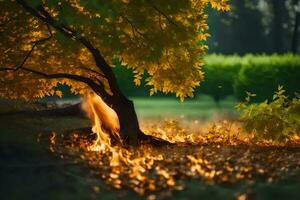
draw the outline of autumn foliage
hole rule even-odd
[[[58,82],[72,86],[72,93],[82,93],[89,89],[86,84],[63,75],[50,77],[44,74],[71,74],[85,77],[104,84],[107,91],[111,90],[106,78],[96,65],[90,51],[78,41],[82,38],[87,39],[95,48],[99,49],[106,62],[113,67],[112,61],[115,57],[134,72],[134,82],[138,86],[144,73],[150,74],[146,81],[151,88],[150,94],[160,91],[167,93],[172,92],[182,99],[187,96],[191,97],[195,88],[203,78],[201,67],[203,63],[202,57],[207,47],[203,42],[210,36],[207,32],[208,27],[206,23],[207,15],[205,11],[209,5],[218,10],[225,11],[229,10],[228,0],[203,0],[175,1],[169,0],[165,1],[151,0],[139,1],[135,0],[95,1],[81,1],[77,0],[67,1],[0,1],[0,7],[3,12],[0,18],[1,23],[0,32],[1,39],[0,44],[1,59],[0,96],[13,99],[20,98],[28,100],[35,99],[55,94],[61,97],[61,92],[54,89]],[[63,28],[66,33],[72,33],[70,37],[34,16],[21,6],[25,2],[28,7],[35,8],[44,16],[49,15],[56,24]]]

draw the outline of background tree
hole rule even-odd
[[[284,0],[279,1],[277,0],[273,0],[271,1],[273,13],[273,30],[272,28],[273,36],[273,40],[274,50],[279,53],[282,53],[284,50],[284,22],[286,21],[285,19],[287,16],[287,12]]]
[[[300,33],[299,29],[300,25],[300,1],[298,0],[293,0],[293,4],[295,16],[294,15],[294,19],[295,17],[294,24],[292,39],[291,46],[291,50],[295,55],[298,51]]]
[[[230,14],[217,13],[209,11],[211,16],[208,20],[208,23],[211,28],[212,37],[207,41],[210,47],[209,52],[231,54],[236,53],[242,55],[249,53],[281,53],[290,52],[297,53],[297,49],[299,46],[299,0],[231,0],[232,7]]]
[[[1,69],[0,84],[0,96],[8,98],[21,98],[27,100],[32,100],[54,94],[61,95],[59,91],[55,91],[55,86],[59,83],[70,85],[73,93],[83,93],[92,90],[101,97],[110,106],[115,110],[119,118],[121,135],[127,142],[135,143],[144,136],[139,126],[133,104],[120,90],[115,76],[112,70],[112,59],[118,59],[134,72],[135,82],[138,86],[143,75],[146,71],[149,75],[146,81],[151,88],[150,94],[160,91],[167,93],[172,92],[182,99],[188,96],[193,96],[194,89],[203,78],[201,67],[203,63],[201,57],[208,47],[202,43],[208,38],[205,8],[209,5],[219,10],[229,10],[227,0],[198,0],[180,1],[168,0],[164,1],[156,0],[117,0],[107,1],[91,0],[87,1],[73,0],[53,0],[49,1],[25,0],[0,1],[0,7],[2,11],[0,31],[0,51],[2,56],[0,62]]]
[[[231,11],[229,14],[212,12],[208,22],[212,36],[208,41],[210,46],[209,51],[215,53],[231,54],[234,53],[243,54],[250,53],[254,53],[266,51],[270,51],[267,46],[269,46],[268,41],[265,36],[264,32],[264,26],[262,22],[263,15],[257,8],[257,2],[252,0],[251,1],[245,0],[231,0]]]

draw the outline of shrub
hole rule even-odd
[[[211,95],[214,99],[217,102],[229,95],[233,95],[234,91],[233,85],[236,78],[241,67],[241,57],[235,55],[233,56],[228,56],[212,54],[205,57],[205,64],[203,67],[203,71],[205,74],[205,78],[203,82],[197,90],[196,94],[204,94]]]
[[[260,56],[248,55],[243,58],[243,63],[234,85],[235,96],[240,100],[245,99],[245,91],[248,91],[257,94],[257,96],[253,98],[253,101],[260,102],[266,99],[271,100],[272,98],[273,92],[277,87],[279,85],[283,85],[286,89],[286,94],[293,98],[296,91],[300,91],[300,86],[299,82],[300,78],[300,56],[295,56],[291,54],[286,55],[273,55],[269,56],[263,55]]]
[[[257,104],[250,104],[250,99],[257,95],[247,92],[247,96],[245,102],[241,103],[237,105],[237,110],[242,111],[241,116],[241,120],[243,121],[244,129],[249,133],[253,133],[255,139],[264,139],[277,141],[281,141],[290,137],[296,134],[300,135],[300,95],[296,93],[296,97],[291,100],[288,99],[282,86],[278,86],[278,90],[273,96],[272,101],[265,100],[264,102]]]

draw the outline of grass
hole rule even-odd
[[[233,97],[228,97],[228,98],[217,103],[209,96],[205,95],[201,95],[197,97],[192,99],[188,99],[182,102],[175,98],[149,97],[135,97],[131,98],[134,102],[136,110],[138,117],[142,119],[159,120],[166,118],[185,120],[189,121],[194,120],[200,120],[204,121],[221,118],[236,117],[237,114],[234,108],[236,101]],[[29,105],[23,102],[17,101],[13,101],[13,103],[10,101],[0,99],[0,112],[6,112],[16,110],[29,109],[35,106],[33,105]],[[54,103],[58,105],[77,103],[80,102],[78,98],[63,99],[51,98],[46,98],[41,102],[47,102],[49,106]]]
[[[236,115],[234,108],[236,101],[231,98],[226,99],[216,104],[211,97],[203,95],[197,98],[190,100],[185,100],[184,102],[180,102],[178,99],[162,98],[133,98],[138,116],[143,119],[152,119],[175,118],[189,120],[209,120],[214,118],[218,116],[232,116]]]

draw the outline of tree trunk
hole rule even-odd
[[[166,145],[170,145],[171,143],[167,141],[160,138],[158,138],[154,136],[144,134],[144,132],[140,130],[138,119],[135,110],[133,102],[121,93],[117,93],[119,94],[113,96],[111,103],[111,104],[108,103],[114,110],[117,114],[119,119],[120,127],[120,135],[123,141],[127,144],[134,145],[138,145],[140,142],[145,141],[153,145],[159,146]]]
[[[278,53],[283,53],[284,49],[284,34],[283,25],[285,16],[283,15],[286,13],[285,6],[285,1],[283,0],[272,0],[273,10],[274,17],[273,24],[273,37],[274,47],[274,51]]]
[[[122,95],[121,95],[117,98],[113,98],[112,104],[112,108],[114,109],[118,116],[120,125],[120,134],[121,138],[125,141],[125,143],[134,145],[138,144],[139,141],[142,140],[146,139],[147,137],[140,129],[138,119],[135,110],[133,102]]]
[[[96,64],[99,68],[105,75],[108,81],[111,91],[114,94],[111,96],[104,91],[100,87],[98,92],[94,90],[104,101],[107,105],[111,106],[116,113],[119,119],[120,127],[120,135],[123,140],[128,144],[136,145],[141,140],[147,139],[151,137],[144,134],[140,129],[138,119],[135,110],[133,102],[126,97],[122,92],[119,87],[116,77],[111,67],[105,60],[100,53],[98,49],[92,48],[90,50],[93,55]]]
[[[294,28],[293,32],[292,41],[291,47],[292,53],[297,54],[298,50],[299,32],[300,16],[300,12],[298,7],[296,10],[295,17],[295,21]],[[298,4],[299,0],[294,0],[294,6],[299,6]]]

